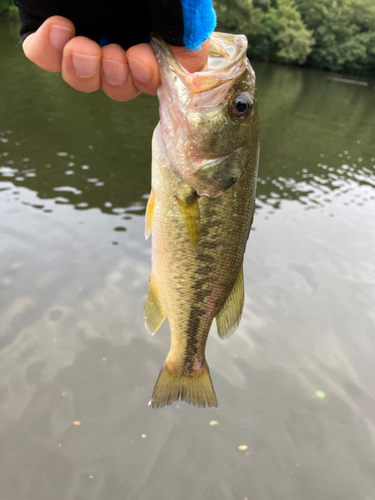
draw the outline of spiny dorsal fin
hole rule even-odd
[[[178,203],[182,216],[182,217],[187,229],[189,237],[192,243],[195,251],[199,243],[200,220],[200,212],[198,202],[198,196],[196,192],[193,192],[190,196],[183,200],[176,196],[175,197]]]
[[[244,301],[244,290],[243,271],[243,267],[241,267],[234,285],[223,307],[220,312],[216,317],[216,321],[218,334],[221,339],[227,338],[229,336],[234,333],[238,326],[241,318]]]
[[[147,294],[146,299],[144,311],[144,320],[145,326],[149,333],[154,335],[161,325],[166,316],[161,309],[159,301],[156,293],[156,289],[153,283],[153,280],[151,276]]]
[[[145,236],[146,240],[148,239],[151,233],[152,228],[152,224],[154,213],[154,191],[152,187],[150,194],[147,204],[145,218]]]

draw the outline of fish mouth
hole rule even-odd
[[[187,70],[179,63],[166,43],[158,34],[153,33],[150,38],[151,45],[159,63],[166,74],[172,77],[177,75],[186,88],[188,88],[192,94],[195,94],[210,90],[236,78],[242,74],[246,67],[245,57],[247,48],[247,38],[243,35],[237,35],[215,32],[211,35],[210,42],[210,51],[206,65],[202,71],[191,73]]]

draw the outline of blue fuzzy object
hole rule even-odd
[[[184,25],[184,32],[183,41],[186,48],[192,50],[197,50],[201,48],[201,44],[210,37],[216,26],[216,14],[212,5],[212,0],[181,0],[181,4],[182,8]]]

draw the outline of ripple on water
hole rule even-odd
[[[306,168],[296,171],[294,177],[287,177],[280,175],[274,178],[259,178],[258,184],[261,188],[258,197],[261,206],[268,205],[275,209],[280,208],[283,199],[296,200],[308,209],[323,208],[330,204],[335,203],[354,204],[361,206],[374,199],[375,191],[375,166],[372,158],[367,161],[360,156],[357,163],[342,162],[332,166],[320,162],[310,169]],[[340,159],[349,152],[339,153]]]

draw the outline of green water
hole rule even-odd
[[[208,342],[207,357],[219,403],[218,409],[196,409],[182,403],[156,411],[147,406],[157,375],[170,346],[167,323],[152,338],[143,327],[142,314],[150,270],[151,244],[143,239],[144,211],[150,187],[151,135],[158,119],[157,100],[144,96],[123,104],[112,102],[100,92],[85,96],[68,87],[58,75],[47,74],[25,59],[18,41],[17,27],[0,23],[0,500],[163,500],[167,499],[280,500],[367,500],[375,498],[375,87],[374,79],[359,80],[367,85],[332,80],[327,73],[253,63],[257,73],[261,137],[261,157],[256,215],[244,262],[246,303],[240,328],[231,338],[220,342],[213,326]]]

